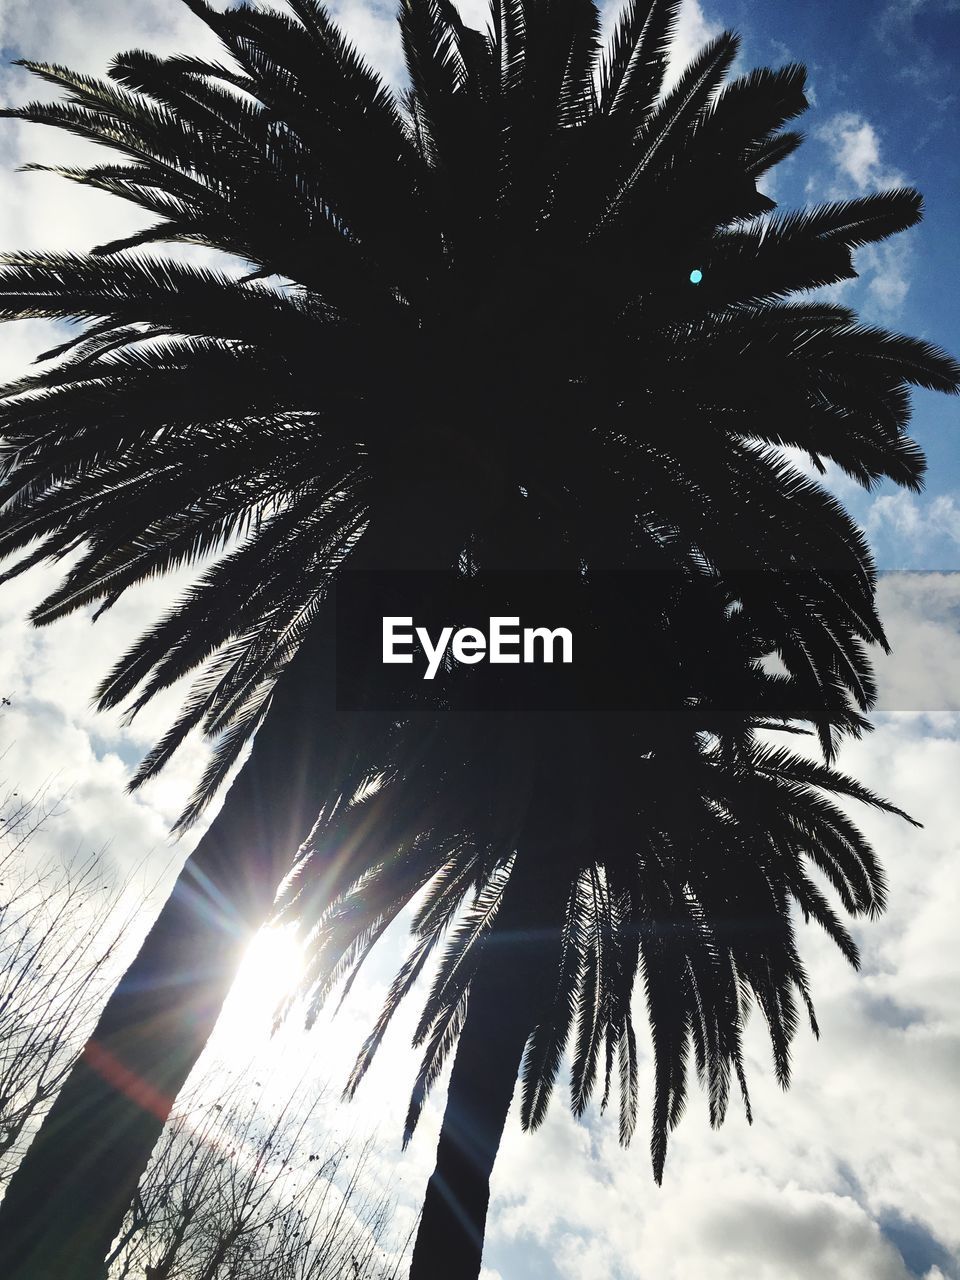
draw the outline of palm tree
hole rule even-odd
[[[675,709],[652,715],[517,715],[485,724],[456,716],[400,729],[381,760],[375,777],[357,778],[357,799],[322,824],[287,887],[283,910],[311,933],[311,956],[305,977],[311,1017],[342,978],[345,995],[377,940],[415,896],[423,892],[411,926],[416,941],[358,1058],[346,1091],[353,1096],[396,1011],[448,935],[414,1038],[425,1050],[407,1116],[404,1144],[411,1138],[426,1096],[456,1047],[437,1159],[418,1233],[410,1280],[442,1274],[460,1280],[479,1274],[491,1172],[522,1063],[521,1120],[526,1129],[542,1123],[566,1044],[572,1039],[570,1106],[581,1115],[601,1077],[606,1107],[617,1061],[621,1095],[620,1141],[629,1143],[636,1120],[638,1061],[630,998],[641,974],[652,1034],[655,1070],[652,1152],[655,1179],[662,1180],[668,1133],[684,1110],[688,1050],[708,1093],[711,1124],[723,1122],[732,1077],[751,1113],[741,1049],[741,1027],[752,1000],[768,1022],[778,1081],[787,1086],[798,996],[818,1030],[791,919],[793,907],[821,925],[855,967],[858,948],[806,869],[808,863],[828,878],[849,913],[875,915],[884,907],[884,878],[869,844],[831,797],[849,798],[907,817],[862,786],[827,766],[758,740],[760,728],[798,729],[784,713],[802,706],[793,683],[763,672],[762,653],[734,614],[721,625],[735,630],[743,665],[737,699],[755,713],[728,709],[733,665],[712,664],[707,683],[678,682]],[[329,851],[354,846],[369,831],[379,836],[379,857],[330,904]]]
[[[51,1270],[88,1276],[104,1253],[171,1104],[214,1023],[247,931],[262,920],[300,842],[368,750],[365,726],[338,716],[331,693],[330,589],[344,563],[380,568],[457,566],[464,548],[485,565],[705,569],[726,579],[743,570],[737,595],[808,696],[845,690],[862,711],[873,696],[864,643],[882,641],[867,547],[836,502],[783,459],[781,445],[795,446],[870,485],[883,476],[916,488],[924,464],[906,434],[909,384],[956,390],[958,368],[931,345],[861,326],[841,307],[784,301],[791,292],[851,277],[853,249],[915,223],[921,210],[916,192],[899,191],[757,222],[774,207],[756,182],[800,141],[782,126],[804,108],[802,68],[755,72],[718,91],[737,49],[731,34],[710,43],[667,95],[660,92],[675,3],[630,3],[598,70],[597,12],[589,1],[496,0],[488,34],[469,30],[446,0],[404,0],[399,16],[412,88],[398,101],[349,46],[316,0],[291,0],[292,15],[184,0],[225,44],[227,64],[130,52],[115,59],[106,82],[43,63],[26,64],[67,96],[7,113],[101,143],[122,158],[59,173],[130,200],[159,220],[142,232],[84,255],[8,254],[0,268],[0,316],[65,318],[85,325],[0,400],[3,469],[0,554],[30,549],[15,568],[77,554],[63,582],[34,615],[46,623],[76,608],[108,608],[137,581],[213,558],[189,593],[118,662],[100,689],[101,705],[138,707],[188,672],[201,672],[182,714],[133,781],[152,776],[194,726],[220,737],[212,766],[183,818],[195,819],[256,731],[252,754],[195,852],[8,1191],[0,1217],[0,1259],[11,1278]],[[154,243],[204,245],[243,263],[244,276],[152,254]],[[824,745],[831,746],[830,715],[817,713]]]

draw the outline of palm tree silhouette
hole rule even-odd
[[[760,740],[760,729],[796,730],[802,700],[796,681],[770,676],[741,616],[718,624],[737,631],[728,666],[712,663],[706,680],[678,682],[673,709],[654,714],[512,715],[482,723],[452,714],[426,724],[410,721],[393,734],[372,776],[354,778],[357,798],[320,825],[285,891],[282,910],[312,933],[306,980],[313,1014],[342,978],[345,996],[373,945],[416,895],[425,890],[412,924],[415,941],[353,1070],[346,1093],[353,1096],[397,1009],[447,938],[413,1041],[425,1049],[407,1116],[404,1144],[411,1138],[426,1096],[458,1043],[434,1172],[427,1193],[410,1276],[476,1277],[479,1273],[491,1173],[519,1073],[523,1080],[520,1114],[525,1129],[542,1123],[567,1042],[572,1042],[570,1104],[580,1116],[600,1080],[605,1108],[617,1066],[621,1096],[620,1141],[629,1143],[637,1117],[638,1055],[630,1005],[637,978],[642,976],[654,1049],[655,1091],[651,1149],[656,1180],[662,1179],[668,1134],[685,1108],[688,1051],[708,1094],[711,1124],[723,1122],[731,1080],[738,1082],[750,1117],[740,1033],[748,1006],[755,1002],[769,1026],[777,1078],[786,1087],[799,1000],[818,1028],[791,920],[791,906],[820,924],[854,966],[859,960],[852,937],[806,871],[808,861],[828,878],[846,911],[873,916],[884,907],[884,880],[871,847],[833,798],[850,799],[907,816],[835,769]],[[381,835],[378,859],[331,901],[330,855],[353,846],[365,831]],[[754,712],[730,710],[729,689],[740,674],[736,701]],[[687,613],[677,629],[688,635],[692,619]]]
[[[101,705],[138,707],[186,673],[201,670],[181,717],[138,772],[135,785],[160,768],[191,727],[220,735],[212,765],[183,818],[195,819],[256,731],[251,755],[105,1012],[0,1208],[0,1253],[7,1276],[95,1273],[171,1104],[211,1031],[248,931],[263,920],[300,843],[372,749],[365,725],[338,714],[331,691],[334,634],[327,600],[341,568],[455,568],[465,547],[485,566],[664,568],[739,578],[738,598],[801,688],[829,754],[836,732],[873,698],[865,642],[882,642],[867,545],[836,502],[783,458],[790,445],[869,484],[884,476],[916,488],[923,460],[906,434],[909,384],[956,391],[958,367],[929,344],[862,326],[843,307],[784,301],[792,292],[852,277],[852,250],[915,223],[921,199],[906,189],[757,222],[774,207],[756,182],[800,142],[782,126],[805,108],[802,68],[755,72],[720,89],[738,46],[728,33],[706,47],[668,93],[661,92],[675,3],[629,4],[601,62],[593,3],[496,0],[488,34],[471,31],[445,0],[404,0],[399,15],[411,87],[399,102],[350,47],[316,0],[290,0],[292,14],[184,1],[224,42],[230,65],[132,52],[115,59],[107,82],[43,63],[26,64],[67,96],[5,113],[67,130],[119,152],[123,160],[58,172],[132,201],[160,222],[86,255],[8,254],[0,268],[0,316],[82,320],[84,330],[51,353],[48,367],[9,386],[0,405],[3,463],[0,553],[28,552],[15,568],[80,553],[34,620],[45,623],[79,607],[109,608],[130,586],[175,567],[216,557],[191,590],[118,662],[100,689]],[[150,254],[154,242],[208,246],[248,264],[243,277]]]

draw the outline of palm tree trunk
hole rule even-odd
[[[270,712],[256,736],[250,758],[227,794],[222,810],[191,855],[137,955],[104,1008],[96,1028],[10,1182],[0,1208],[0,1277],[10,1280],[102,1280],[107,1255],[177,1095],[210,1036],[250,936],[267,918],[279,883],[318,815],[339,750],[333,731],[333,630],[323,626],[306,642],[276,688]],[[447,524],[424,494],[406,494],[404,519],[388,511],[372,533],[369,529],[350,562],[360,568],[436,567],[456,562],[459,514]]]
[[[560,946],[560,925],[569,882],[557,864],[531,855],[530,849],[519,855],[468,997],[467,1014],[456,1052],[438,1145],[436,1167],[429,1181],[411,1263],[410,1280],[476,1280],[480,1272],[491,1177],[526,1045],[557,969]]]

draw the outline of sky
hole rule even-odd
[[[917,393],[913,428],[929,459],[928,487],[918,496],[883,488],[867,495],[837,474],[828,481],[870,535],[881,569],[910,571],[881,577],[881,610],[895,654],[878,663],[881,697],[876,732],[844,749],[840,764],[923,821],[922,831],[875,814],[858,815],[885,862],[892,892],[886,917],[856,929],[865,964],[855,975],[824,938],[807,928],[802,941],[823,1033],[819,1044],[802,1031],[796,1044],[794,1086],[784,1095],[775,1084],[761,1026],[752,1023],[747,1045],[756,1123],[750,1128],[735,1110],[719,1133],[708,1129],[705,1100],[695,1092],[672,1142],[663,1188],[653,1185],[643,1128],[628,1152],[617,1147],[616,1116],[571,1119],[559,1087],[546,1125],[531,1137],[511,1118],[494,1178],[484,1280],[808,1280],[960,1280],[960,952],[956,930],[960,893],[960,573],[960,401]],[[678,31],[674,67],[727,25],[743,37],[738,69],[802,60],[809,69],[812,107],[801,122],[808,140],[765,188],[785,208],[911,183],[924,192],[927,213],[919,229],[858,254],[859,279],[834,291],[868,321],[928,338],[960,354],[956,253],[960,237],[960,152],[956,146],[960,61],[960,4],[955,0],[843,1],[687,0]],[[24,616],[59,574],[43,569],[0,588],[0,693],[12,700],[0,722],[0,773],[26,789],[47,785],[70,792],[66,810],[45,837],[68,852],[104,847],[122,869],[142,863],[173,872],[199,834],[172,845],[165,833],[205,760],[205,745],[192,739],[163,775],[132,797],[123,789],[133,766],[169,722],[175,702],[158,700],[130,727],[90,709],[92,690],[113,657],[188,579],[144,587],[92,626],[81,614],[38,632]],[[0,95],[11,104],[43,93],[11,58],[31,55],[95,72],[123,48],[213,53],[213,39],[177,0],[0,0]],[[129,229],[134,216],[122,203],[16,168],[27,161],[70,163],[84,154],[82,144],[51,131],[0,120],[0,252],[32,248],[81,250]],[[327,1108],[329,1125],[379,1135],[378,1176],[395,1188],[410,1220],[431,1169],[443,1098],[437,1090],[411,1147],[400,1155],[400,1127],[417,1061],[406,1046],[417,1006],[409,1004],[353,1105]],[[304,1072],[339,1087],[405,947],[402,930],[392,930],[341,1013],[306,1034],[293,1022],[261,1050],[272,1060],[275,1086]],[[402,82],[400,52],[391,3],[351,0],[331,6],[351,36],[394,85]],[[0,379],[17,373],[50,342],[51,325],[26,321],[0,330]],[[251,1045],[257,1029],[247,1000],[243,1015],[225,1014],[221,1046]],[[482,18],[483,0],[463,0],[467,20]],[[649,1059],[645,1052],[643,1095],[649,1105]]]

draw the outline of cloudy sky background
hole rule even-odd
[[[958,402],[920,392],[915,399],[915,433],[931,461],[927,491],[919,497],[882,489],[867,495],[837,475],[830,482],[870,534],[882,568],[903,571],[882,579],[883,612],[896,655],[880,663],[883,711],[870,738],[847,746],[840,764],[925,822],[921,832],[878,815],[859,815],[889,869],[891,907],[883,921],[858,930],[865,966],[853,975],[823,937],[808,929],[804,942],[824,1038],[798,1037],[793,1090],[778,1092],[758,1021],[749,1040],[756,1121],[751,1129],[735,1110],[720,1133],[710,1133],[704,1100],[695,1092],[672,1143],[664,1188],[654,1187],[643,1135],[627,1153],[617,1147],[616,1117],[571,1120],[559,1089],[546,1126],[532,1138],[510,1123],[496,1173],[486,1256],[488,1280],[805,1280],[812,1275],[847,1280],[960,1280],[960,953],[955,926],[960,906],[960,574],[960,480]],[[928,213],[920,229],[858,255],[860,278],[838,292],[868,320],[929,338],[960,353],[955,261],[960,235],[960,164],[955,143],[960,67],[960,9],[955,0],[896,0],[892,3],[687,0],[677,40],[676,66],[725,25],[743,35],[740,67],[804,60],[810,70],[812,108],[803,121],[809,140],[767,187],[784,208],[910,182],[925,192]],[[14,704],[0,718],[0,772],[24,790],[50,784],[70,791],[69,807],[46,837],[66,851],[108,847],[118,866],[176,867],[197,836],[172,846],[165,833],[204,762],[204,745],[189,742],[165,775],[131,798],[123,788],[132,766],[168,723],[172,702],[156,702],[130,727],[90,709],[91,693],[110,660],[165,603],[177,584],[146,587],[117,606],[93,628],[83,614],[36,632],[23,619],[58,574],[44,570],[0,588],[0,692]],[[214,52],[213,38],[176,0],[0,0],[0,95],[12,104],[46,93],[10,60],[29,55],[96,72],[120,49]],[[0,121],[0,249],[86,249],[136,226],[136,215],[119,201],[15,168],[27,161],[70,164],[87,153],[81,144],[53,131]],[[404,1215],[412,1216],[431,1167],[443,1094],[436,1093],[411,1149],[401,1158],[398,1141],[416,1058],[406,1049],[416,1005],[410,1004],[353,1105],[326,1109],[330,1125],[380,1135],[378,1175],[396,1186]],[[402,932],[392,932],[340,1016],[306,1035],[293,1023],[265,1050],[276,1091],[306,1070],[339,1086],[405,946]],[[361,49],[397,84],[402,65],[391,3],[352,0],[332,6]],[[9,325],[0,333],[0,378],[15,374],[54,340],[54,326],[40,322]],[[243,1011],[226,1015],[220,1044],[233,1051],[269,1025],[248,977]],[[466,16],[481,19],[483,0],[463,0]]]

